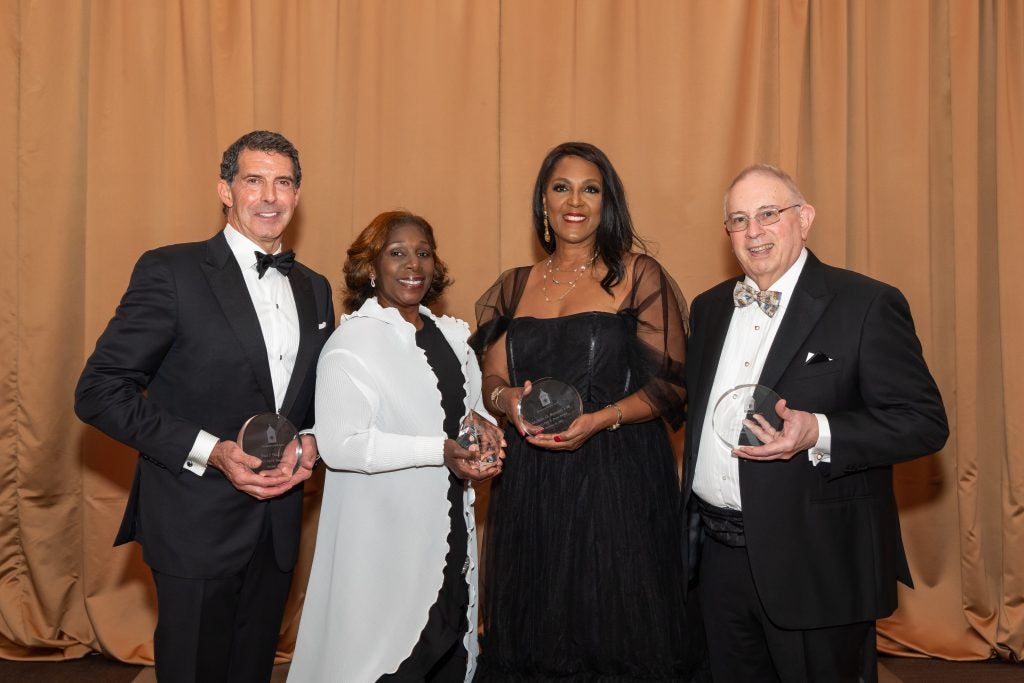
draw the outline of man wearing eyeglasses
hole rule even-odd
[[[719,681],[877,681],[874,621],[896,609],[896,580],[913,585],[901,540],[891,465],[941,450],[949,433],[940,394],[923,358],[907,302],[898,289],[858,274],[823,264],[804,246],[816,213],[790,176],[773,166],[755,165],[743,170],[729,186],[725,199],[725,231],[745,276],[721,283],[693,300],[686,372],[689,423],[686,431],[683,503],[688,523],[687,558],[703,610],[713,675]],[[715,404],[734,387],[751,384],[772,388],[783,400],[772,402],[778,425],[758,414],[742,422],[747,438],[728,445],[715,429]]]

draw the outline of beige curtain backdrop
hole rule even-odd
[[[339,284],[345,247],[376,212],[403,206],[432,220],[456,282],[442,306],[470,320],[475,299],[503,269],[539,258],[529,223],[530,192],[539,161],[549,148],[570,138],[592,141],[608,152],[624,179],[638,227],[689,298],[737,271],[720,224],[723,188],[741,167],[756,160],[776,163],[793,172],[818,214],[809,245],[823,260],[891,282],[908,295],[926,355],[946,402],[953,434],[942,453],[896,468],[905,539],[917,588],[900,592],[900,609],[880,626],[879,645],[886,652],[964,659],[1024,655],[1024,332],[1018,266],[1024,243],[1024,4],[1018,0],[691,0],[295,0],[0,0],[0,179],[5,255],[0,282],[0,657],[74,658],[96,650],[126,661],[150,662],[155,609],[153,588],[137,546],[111,548],[134,467],[135,454],[77,421],[72,410],[74,383],[142,251],[165,243],[206,239],[222,226],[215,187],[221,151],[240,134],[255,128],[279,129],[300,147],[305,176],[299,213],[289,235],[301,259]],[[315,533],[319,484],[308,485],[304,550],[279,648],[285,658],[292,650]]]

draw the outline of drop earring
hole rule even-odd
[[[376,284],[375,277],[375,275],[371,273],[369,283],[370,281],[370,284],[371,288],[375,288]]]
[[[545,209],[544,214],[543,222],[544,228],[544,242],[548,244],[551,240],[548,215],[547,211]]]

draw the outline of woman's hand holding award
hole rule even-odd
[[[239,446],[246,454],[259,458],[263,463],[253,471],[259,473],[277,470],[289,475],[298,471],[302,457],[301,441],[298,437],[298,431],[288,419],[276,413],[262,413],[252,417],[242,426],[237,439]],[[288,447],[294,440],[295,444],[293,448]]]
[[[518,416],[528,434],[534,436],[541,433],[555,434],[565,431],[583,412],[582,398],[574,387],[561,381],[549,378],[545,378],[532,382],[530,391],[521,397],[516,408]]]
[[[718,398],[712,414],[712,425],[716,434],[731,450],[744,446],[760,446],[767,442],[757,434],[764,436],[780,432],[783,427],[783,421],[776,411],[776,406],[781,397],[770,388],[756,384],[746,384],[731,388]],[[766,424],[767,429],[755,417],[760,416]]]
[[[479,469],[491,465],[498,461],[498,452],[501,446],[500,442],[496,443],[489,427],[489,423],[472,411],[463,418],[456,441],[461,447],[471,451],[475,445],[476,465]]]

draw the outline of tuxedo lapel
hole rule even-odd
[[[833,295],[828,289],[824,281],[824,269],[822,265],[812,253],[808,252],[808,257],[793,292],[792,298],[765,362],[757,383],[771,388],[775,386],[790,363],[820,319]]]
[[[701,332],[703,343],[700,361],[700,371],[697,381],[695,394],[691,398],[693,402],[692,410],[688,411],[689,417],[688,431],[692,430],[694,448],[698,446],[703,423],[709,402],[713,399],[710,395],[734,308],[731,296],[732,282],[729,287],[722,287],[715,292],[713,300],[709,302],[709,310],[705,331]]]
[[[202,267],[224,315],[237,338],[238,346],[252,367],[262,394],[273,411],[276,404],[265,343],[257,315],[241,272],[222,232],[207,242],[207,257]]]
[[[281,414],[288,415],[306,377],[309,366],[317,360],[318,352],[314,333],[318,324],[315,299],[309,278],[297,268],[292,268],[288,275],[297,311],[300,336],[295,362],[283,402]]]

